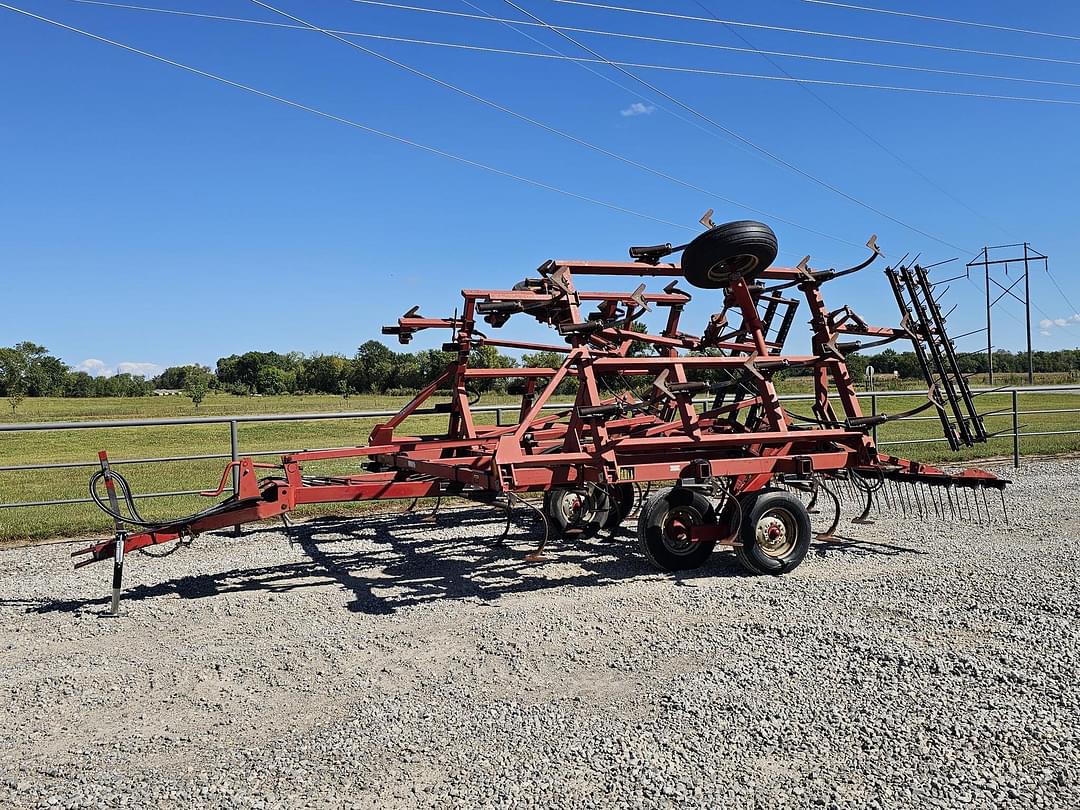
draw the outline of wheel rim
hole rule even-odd
[[[702,517],[698,511],[690,507],[676,507],[666,513],[661,524],[661,535],[665,549],[676,555],[686,555],[694,551],[699,543],[690,537],[691,528],[702,523]]]
[[[582,523],[586,512],[585,495],[579,491],[565,490],[559,494],[556,504],[556,508],[569,526],[574,526]]]
[[[755,541],[758,548],[766,555],[773,558],[783,558],[794,548],[798,539],[798,529],[794,516],[789,510],[777,507],[767,511],[759,518],[755,527]]]
[[[707,276],[714,281],[723,282],[748,275],[759,265],[759,258],[750,254],[739,254],[718,262],[708,269]]]

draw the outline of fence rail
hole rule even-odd
[[[294,452],[296,448],[242,452],[239,439],[239,425],[247,423],[303,422],[329,420],[387,418],[396,414],[398,409],[345,412],[250,415],[84,421],[19,423],[0,424],[0,433],[85,430],[222,424],[229,426],[229,452],[205,454],[122,459],[110,459],[110,465],[154,464],[221,459],[236,460],[242,456],[273,456]],[[1011,429],[990,435],[999,439],[1012,438],[1014,467],[1020,467],[1022,437],[1080,434],[1080,429],[1022,432],[1019,420],[1020,416],[1071,413],[1080,413],[1080,408],[1064,408],[1019,410],[1019,398],[1021,394],[1080,392],[1080,385],[1067,386],[1035,386],[974,389],[973,394],[1011,396],[1010,407],[979,413],[982,417],[1012,415]],[[0,472],[26,472],[38,470],[98,467],[98,461],[81,461],[7,465],[0,465]],[[877,414],[879,400],[901,397],[927,397],[927,390],[912,391],[877,391],[860,393],[860,400],[869,400],[871,416]],[[90,504],[92,500],[87,497],[4,503],[0,502],[0,509]],[[497,426],[503,424],[503,414],[520,410],[514,405],[473,406],[473,413],[494,413]],[[141,493],[133,497],[141,499],[198,495],[200,490]],[[882,442],[878,446],[882,447],[946,442],[943,437]],[[814,394],[789,394],[778,397],[783,401],[814,401]],[[937,421],[938,416],[911,416],[896,421]],[[566,409],[571,403],[549,403],[543,407],[548,410]],[[415,415],[430,415],[440,413],[434,409],[419,409]],[[233,493],[238,489],[238,470],[233,470]],[[877,426],[871,430],[877,443]],[[698,399],[695,404],[707,404],[707,400]]]

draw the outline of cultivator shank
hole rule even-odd
[[[870,259],[848,270],[813,270],[806,259],[794,268],[772,267],[776,239],[765,225],[744,222],[712,227],[688,245],[631,248],[632,262],[549,261],[508,290],[464,289],[460,312],[449,318],[424,317],[415,306],[383,331],[405,343],[424,330],[447,330],[454,360],[395,416],[371,431],[368,446],[286,454],[266,475],[249,458],[237,462],[237,493],[198,515],[155,525],[111,506],[119,535],[83,550],[81,564],[116,556],[117,541],[129,551],[224,527],[286,515],[305,504],[455,496],[510,508],[522,502],[544,515],[545,533],[589,535],[621,524],[639,500],[638,536],[644,556],[663,570],[700,565],[716,545],[731,545],[749,570],[779,574],[798,565],[810,540],[809,515],[835,503],[834,532],[842,501],[859,500],[866,505],[855,522],[868,520],[873,506],[964,518],[959,494],[982,494],[1007,482],[973,470],[958,474],[878,453],[871,430],[898,416],[864,415],[844,357],[850,350],[910,339],[926,373],[931,397],[915,411],[934,409],[953,450],[987,439],[925,271],[917,265],[885,269],[902,315],[899,327],[872,327],[847,306],[829,311],[821,288],[832,279],[864,269],[881,253],[872,239]],[[475,383],[494,378],[512,381],[521,398],[514,425],[481,424],[473,411]],[[800,415],[784,406],[773,383],[776,373],[793,368],[809,369],[815,385],[810,415]],[[550,352],[562,361],[547,368],[480,368],[471,362],[483,347]],[[683,320],[692,293],[680,286],[687,281],[721,305],[701,329],[688,331]],[[550,326],[556,340],[546,344],[501,337],[500,329],[522,317]],[[419,413],[446,413],[447,430],[437,435],[402,435],[405,420]],[[811,353],[785,354],[784,347],[802,305],[809,316]],[[338,476],[308,476],[305,464],[355,458],[356,473]],[[625,277],[645,280],[627,292],[603,289]],[[567,386],[575,389],[573,402],[558,402],[556,393]],[[669,253],[684,248],[682,265],[662,261]],[[525,499],[528,493],[544,493],[543,509]],[[111,484],[119,476],[106,470],[98,476]],[[644,331],[639,322],[647,318],[660,324]]]

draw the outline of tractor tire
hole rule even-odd
[[[695,491],[680,487],[663,489],[651,496],[641,509],[637,528],[639,548],[647,560],[659,570],[669,572],[692,569],[702,566],[709,558],[715,546],[715,540],[692,541],[687,534],[692,526],[715,523],[716,518],[712,504],[706,497]]]
[[[738,279],[750,277],[767,269],[776,258],[778,250],[777,237],[770,227],[760,222],[745,220],[719,225],[693,239],[683,251],[681,265],[685,277],[690,284],[699,288],[713,289],[726,287]]]
[[[759,574],[780,575],[795,569],[803,560],[810,546],[812,535],[810,516],[803,502],[789,492],[777,490],[767,490],[741,499],[743,517],[739,533],[740,546],[736,546],[736,556],[742,566],[751,573]]]

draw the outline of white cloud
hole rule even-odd
[[[113,373],[113,369],[109,368],[104,362],[98,359],[91,358],[78,363],[75,367],[76,370],[85,372],[94,377],[103,376],[111,376]]]
[[[164,371],[164,367],[158,364],[150,362],[137,362],[125,361],[118,364],[117,369],[117,373],[126,373],[146,378],[153,377]]]
[[[648,105],[641,102],[634,102],[627,108],[621,110],[620,113],[623,117],[629,117],[641,115],[648,115],[653,113],[656,109],[655,105]]]
[[[1044,318],[1039,321],[1040,334],[1044,336],[1049,336],[1054,328],[1063,328],[1075,324],[1080,323],[1080,314],[1074,314],[1067,317],[1052,318]]]
[[[115,368],[98,359],[90,358],[75,365],[75,371],[83,371],[94,377],[111,377],[118,373],[125,373],[141,377],[150,377],[155,376],[163,371],[164,367],[156,363],[125,361],[118,363]]]

